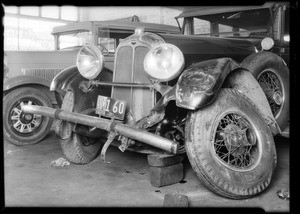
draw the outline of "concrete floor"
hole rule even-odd
[[[158,188],[151,186],[149,180],[148,165],[146,155],[127,151],[123,153],[117,148],[112,146],[108,148],[106,159],[110,162],[107,166],[101,161],[100,157],[87,165],[72,165],[61,167],[51,167],[49,163],[63,156],[57,139],[52,129],[43,141],[35,145],[20,147],[10,144],[4,140],[4,161],[5,203],[6,207],[116,207],[162,207],[165,193],[176,193],[188,196],[190,207],[258,207],[262,208],[266,211],[286,212],[290,210],[290,201],[281,199],[277,195],[277,191],[283,188],[289,188],[290,171],[289,168],[289,140],[285,138],[276,138],[276,144],[278,159],[278,164],[273,178],[270,187],[259,195],[253,198],[245,200],[233,200],[221,197],[213,193],[204,186],[197,178],[186,158],[184,162],[185,173],[184,182],[164,187]]]

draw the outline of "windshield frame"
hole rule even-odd
[[[78,34],[86,32],[90,32],[90,37],[89,42],[90,40],[92,44],[94,40],[92,31],[90,30],[85,29],[81,29],[79,30],[71,31],[59,33],[54,35],[55,49],[56,50],[72,49],[73,48],[80,47],[78,46],[73,46],[61,48],[61,37],[64,36],[68,35],[70,36],[74,35],[72,36],[77,36]],[[82,46],[81,44],[80,46]]]

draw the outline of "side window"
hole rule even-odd
[[[75,32],[70,34],[60,35],[59,36],[59,49],[62,49],[75,47],[82,46],[88,44],[92,44],[92,34],[89,30],[88,32]]]
[[[195,35],[199,34],[204,36],[205,35],[210,36],[210,32],[211,28],[210,22],[196,18],[194,18],[194,33]]]
[[[184,27],[184,35],[193,35],[194,33],[192,31],[193,22],[193,18],[185,18],[183,23]]]
[[[290,38],[290,33],[289,29],[290,21],[290,12],[289,7],[287,7],[285,13],[284,29],[284,36],[283,40],[286,42],[289,42]]]
[[[233,27],[221,24],[220,23],[218,27],[219,31],[220,37],[225,37],[240,36],[239,32],[238,34],[239,28],[233,28]]]

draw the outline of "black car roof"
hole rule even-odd
[[[205,15],[209,15],[222,13],[231,12],[242,11],[255,9],[272,8],[276,3],[280,3],[278,2],[266,2],[266,3],[262,5],[246,6],[212,6],[192,7],[188,7],[178,16],[175,18],[188,17],[198,16]]]
[[[59,26],[54,28],[51,34],[56,34],[66,32],[78,31],[83,30],[92,30],[92,25],[107,27],[111,29],[134,30],[139,27],[144,27],[146,32],[147,31],[148,31],[160,33],[171,33],[176,34],[180,33],[180,31],[179,27],[174,26],[170,25],[151,23],[136,22],[114,21],[84,21],[86,22],[71,23],[63,26]]]

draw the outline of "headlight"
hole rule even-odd
[[[86,45],[80,49],[77,55],[76,65],[81,75],[87,79],[93,79],[97,77],[100,73],[103,68],[104,64],[104,57],[98,47],[93,45]]]
[[[173,79],[179,75],[182,70],[184,66],[184,57],[182,53],[179,48],[174,45],[166,43],[164,43],[153,47],[147,54],[144,60],[144,68],[147,74],[152,78],[159,81],[168,81]]]
[[[273,48],[274,44],[274,40],[272,38],[268,37],[264,38],[261,42],[261,45],[263,50],[271,50],[269,49]]]

